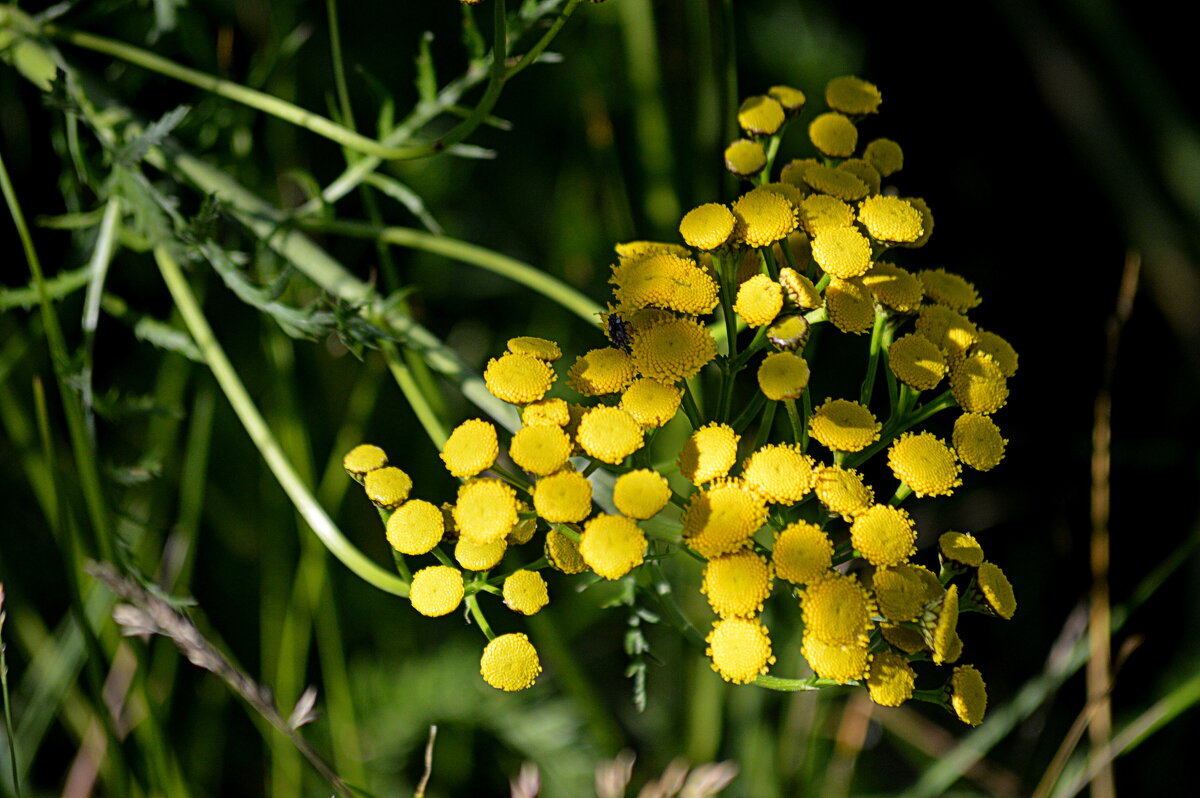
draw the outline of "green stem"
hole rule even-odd
[[[331,54],[336,94],[338,98],[340,113],[344,124],[352,130],[356,129],[346,78],[341,46],[340,28],[338,20],[337,0],[327,0],[326,4]]]
[[[755,391],[750,400],[740,413],[731,424],[736,432],[740,434],[753,419],[762,410],[764,405],[773,406],[774,402],[768,403],[766,398],[761,391]]]
[[[761,253],[769,275],[773,280],[778,281],[779,277],[779,269],[774,257],[772,246],[768,246],[760,249]],[[780,247],[787,246],[786,238]]]
[[[155,248],[155,259],[166,284],[190,332],[218,383],[254,444],[288,496],[313,531],[332,554],[363,580],[384,591],[405,598],[408,594],[408,584],[369,559],[348,540],[313,496],[281,449],[271,430],[254,404],[236,372],[214,335],[191,289],[174,259],[164,247]]]
[[[375,240],[440,255],[487,270],[525,286],[555,301],[590,324],[595,324],[603,308],[585,295],[554,277],[530,265],[480,246],[411,228],[375,225],[361,222],[333,221],[314,219],[300,220],[300,227],[309,230]]]
[[[889,501],[889,504],[894,507],[899,507],[908,496],[912,494],[912,490],[909,486],[902,482],[901,482],[896,489],[893,495]]]
[[[683,390],[682,399],[682,406],[694,431],[703,425],[703,417],[693,395],[688,381],[686,379],[682,381]]]
[[[885,311],[880,306],[875,307],[875,318],[871,338],[867,370],[860,394],[860,404],[869,407],[878,368],[878,362],[883,341],[887,318]]]
[[[508,68],[503,79],[507,81],[535,62],[540,55],[553,40],[582,0],[568,0],[567,4],[563,9],[547,31],[543,35],[521,58],[518,63]]]
[[[800,443],[801,451],[806,453],[808,442],[807,420],[812,417],[812,406],[811,391],[806,390],[802,397],[803,410],[802,425],[802,437]]]
[[[786,692],[811,691],[829,687],[850,686],[859,685],[857,681],[849,681],[843,685],[831,679],[825,679],[814,676],[803,679],[793,679],[777,677],[766,675],[760,675],[752,682],[757,686],[773,690]]]
[[[429,438],[439,450],[443,448],[449,436],[449,432],[416,381],[411,371],[399,355],[391,341],[380,341],[380,349],[390,372],[406,398]]]
[[[905,419],[905,429],[910,428],[926,420],[942,410],[956,406],[956,402],[951,391],[947,390],[933,399],[917,407],[914,412]]]
[[[786,399],[784,402],[792,429],[793,439],[796,444],[800,445],[802,449],[806,448],[807,436],[806,426],[797,409],[795,399]]]
[[[485,617],[475,595],[465,596],[465,601],[468,606],[471,615],[479,626],[489,641],[495,639],[495,635]]]
[[[411,584],[412,578],[412,574],[410,569],[403,554],[393,549],[392,552],[393,560],[397,571],[401,578],[407,583]]]
[[[753,340],[749,344],[737,357],[733,362],[732,369],[735,375],[742,370],[753,356],[764,347],[767,341],[767,335],[768,325],[764,325],[758,329]]]
[[[763,410],[762,417],[755,441],[754,448],[755,452],[759,449],[767,442],[774,419],[777,406],[777,402],[767,402]]]

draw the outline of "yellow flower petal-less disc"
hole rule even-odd
[[[561,427],[549,425],[524,427],[515,433],[510,444],[509,453],[515,463],[528,473],[540,476],[547,476],[561,469],[566,463],[571,454],[572,448],[571,439]]]
[[[814,233],[812,241],[813,258],[824,271],[833,277],[841,279],[848,279],[866,274],[871,264],[871,246],[869,240],[853,227],[821,227]]]
[[[899,706],[912,697],[915,683],[915,672],[904,658],[890,651],[877,653],[872,659],[867,678],[868,693],[872,701],[879,705],[893,707]]]
[[[582,521],[591,512],[592,490],[590,482],[582,474],[570,469],[565,469],[538,480],[533,491],[533,498],[535,510],[540,517],[551,523],[569,523]]]
[[[508,352],[531,356],[543,361],[552,362],[562,357],[562,350],[556,342],[542,338],[530,336],[520,336],[508,340],[507,345]]]
[[[484,372],[484,378],[486,386],[491,394],[504,401],[515,404],[525,404],[541,399],[550,388],[555,378],[554,372],[546,362],[530,355],[509,353],[489,360]]]
[[[923,234],[922,214],[908,202],[899,198],[887,196],[872,196],[863,201],[859,207],[858,219],[866,228],[872,239],[884,243],[910,243],[916,241]]]
[[[843,399],[829,399],[815,410],[809,422],[809,430],[812,437],[830,449],[836,451],[855,452],[860,451],[878,440],[882,426],[867,407],[857,402]]]
[[[907,431],[892,443],[888,451],[888,463],[895,477],[909,487],[917,497],[929,496],[950,495],[961,482],[960,475],[961,469],[953,450],[933,434],[928,432],[913,433]]]
[[[942,556],[948,560],[972,567],[977,568],[984,562],[984,553],[981,546],[972,534],[949,531],[939,537],[939,548]]]
[[[809,133],[810,139],[819,152],[825,156],[837,158],[847,158],[852,156],[857,145],[858,132],[852,121],[842,114],[835,112],[827,112],[816,117],[809,125]]]
[[[780,284],[764,274],[757,274],[741,284],[738,290],[734,307],[735,312],[752,328],[761,327],[769,324],[776,318],[783,306],[783,290]]]
[[[973,413],[964,413],[955,421],[952,438],[952,442],[960,460],[970,467],[980,471],[986,471],[996,466],[1003,458],[1007,441],[1002,437],[999,429],[989,416]]]
[[[955,667],[949,684],[951,705],[960,720],[972,726],[977,726],[982,722],[986,712],[987,700],[986,686],[979,671],[969,664]]]
[[[1018,355],[1009,342],[995,333],[979,330],[977,335],[977,339],[971,349],[971,354],[979,353],[989,356],[996,362],[1005,378],[1011,378],[1016,373],[1018,366]]]
[[[955,363],[951,369],[950,384],[954,398],[965,411],[987,415],[993,414],[1005,405],[1008,395],[1007,383],[999,366],[991,357],[981,353],[976,353]]]
[[[368,472],[384,467],[388,464],[387,456],[383,449],[371,444],[360,444],[345,455],[343,459],[343,466],[348,475],[356,481],[362,484]]]
[[[461,571],[449,566],[439,565],[421,569],[414,574],[410,587],[409,599],[413,607],[420,613],[428,617],[440,617],[453,612],[460,604],[464,596],[464,585]]]
[[[1012,618],[1017,606],[1014,592],[1011,583],[999,567],[989,562],[985,562],[980,565],[976,575],[978,589],[984,597],[988,606],[996,615],[1007,620]]]
[[[549,603],[549,598],[546,580],[537,572],[524,569],[519,569],[506,577],[501,588],[504,604],[514,611],[526,615],[534,615]]]
[[[835,278],[828,285],[825,292],[827,314],[833,325],[843,332],[854,334],[860,334],[869,331],[874,323],[874,298],[861,279],[840,280]]]
[[[444,521],[440,508],[424,500],[412,499],[400,506],[388,519],[386,525],[386,536],[389,543],[396,551],[408,555],[420,555],[430,552],[441,540],[444,533]]]
[[[453,511],[454,524],[460,535],[478,544],[487,544],[503,539],[518,521],[517,501],[514,489],[497,478],[473,478],[460,486]]]
[[[766,164],[766,155],[762,145],[758,142],[747,139],[740,139],[731,143],[724,151],[724,160],[727,170],[737,177],[748,178],[752,177],[762,170]]]
[[[806,636],[811,636],[824,643],[837,646],[866,645],[870,640],[868,634],[875,624],[871,619],[876,610],[874,603],[866,589],[859,584],[856,577],[844,575],[834,571],[828,571],[824,576],[808,584],[801,597],[801,604]]]
[[[710,559],[704,570],[701,592],[707,596],[710,605],[715,613],[722,618],[755,616],[762,611],[763,603],[771,593],[771,573],[769,563],[762,557],[750,550],[741,550]]]
[[[585,573],[589,568],[580,554],[577,543],[556,529],[551,529],[546,536],[544,548],[545,555],[552,567],[561,572],[570,575]]]
[[[844,519],[848,520],[872,504],[874,499],[874,492],[863,480],[862,476],[855,469],[845,469],[835,466],[821,468],[816,474],[815,489],[818,500],[831,512],[842,515]]]
[[[482,654],[480,670],[485,682],[498,689],[510,692],[522,690],[531,687],[542,670],[537,651],[524,633],[510,633],[497,636],[487,644]]]
[[[368,499],[380,509],[389,510],[396,508],[407,499],[412,487],[412,479],[407,473],[397,467],[385,466],[366,473],[363,484]]]
[[[907,313],[914,311],[920,306],[923,296],[923,287],[919,280],[913,275],[905,270],[890,263],[876,261],[863,277],[863,282],[881,304],[896,311]]]
[[[964,355],[977,338],[977,328],[965,316],[946,306],[935,304],[926,304],[921,308],[916,323],[916,330],[938,346],[952,358]]]
[[[768,629],[756,619],[744,618],[725,618],[715,622],[711,632],[706,638],[707,648],[706,653],[711,659],[713,668],[724,680],[737,684],[751,683],[759,674],[765,674],[774,661]]]
[[[649,378],[641,378],[634,381],[622,395],[620,407],[630,414],[642,427],[653,428],[662,427],[675,417],[680,406],[682,391],[674,385],[667,385]]]
[[[568,371],[568,386],[583,396],[598,396],[618,392],[624,389],[636,376],[632,360],[626,350],[610,347],[591,350],[585,354],[579,356]]]
[[[811,310],[821,307],[824,302],[823,297],[809,278],[789,267],[784,267],[780,272],[780,283],[784,290],[787,301],[802,310]]]
[[[915,552],[916,531],[907,512],[902,509],[888,505],[876,504],[856,515],[851,525],[851,540],[854,547],[871,564],[879,567],[894,566],[904,562]]]
[[[757,378],[760,389],[767,398],[774,401],[780,401],[798,398],[807,386],[810,372],[807,362],[801,357],[791,352],[778,352],[767,355],[757,370]]]
[[[772,86],[768,91],[768,95],[775,99],[781,105],[788,116],[794,116],[802,110],[806,101],[804,93],[798,89],[784,85]]]
[[[594,572],[608,580],[618,579],[643,562],[646,546],[645,535],[633,520],[619,515],[598,515],[586,523],[579,544],[579,551],[584,560]]]
[[[726,206],[716,203],[708,203],[697,207],[685,214],[679,225],[680,234],[688,245],[700,250],[708,251],[716,249],[724,244],[733,233],[736,219]]]
[[[688,319],[677,319],[659,324],[642,331],[634,331],[631,352],[635,366],[642,375],[666,384],[673,384],[693,376],[716,356],[716,344],[708,330],[701,323]]]
[[[881,615],[894,623],[917,620],[922,615],[925,605],[931,602],[941,600],[945,594],[945,590],[935,574],[925,567],[911,563],[903,563],[890,567],[880,567],[876,569],[872,579],[872,585]]]
[[[486,571],[498,565],[502,559],[507,549],[507,537],[486,543],[478,543],[471,539],[461,538],[456,542],[454,550],[454,559],[463,568],[473,571]]]
[[[680,450],[678,461],[680,473],[694,484],[700,485],[726,476],[737,460],[737,445],[740,437],[727,425],[713,422],[696,429]]]
[[[586,413],[580,422],[576,436],[579,445],[593,458],[616,465],[643,446],[643,429],[628,412],[618,407],[606,406],[597,406]]]
[[[860,200],[867,196],[870,190],[868,184],[849,171],[817,164],[807,169],[804,174],[804,180],[814,191],[835,197],[844,201]]]
[[[825,94],[826,101],[830,108],[852,116],[859,116],[876,112],[882,100],[879,90],[874,84],[854,76],[844,76],[831,79],[826,85]]]
[[[901,148],[895,141],[884,138],[879,138],[868,143],[863,152],[863,158],[874,166],[882,177],[888,177],[903,168],[903,152]]]
[[[568,403],[560,398],[543,398],[527,405],[522,410],[522,423],[526,426],[551,425],[565,428],[570,419]]]
[[[855,215],[853,208],[846,203],[834,197],[821,194],[814,194],[804,198],[799,209],[799,216],[802,227],[810,236],[814,236],[821,230],[827,228],[848,228],[854,223]]]
[[[888,349],[888,366],[898,379],[916,390],[929,390],[937,386],[944,376],[947,370],[945,355],[938,346],[919,333],[913,333],[894,340]]]
[[[748,546],[752,535],[765,523],[767,515],[766,505],[758,494],[734,482],[718,482],[706,490],[692,494],[683,511],[682,520],[684,540],[688,546],[705,557],[711,558]]]
[[[785,113],[781,104],[771,96],[751,96],[743,101],[737,112],[737,119],[743,130],[754,136],[770,136],[777,132],[785,120]]]
[[[795,584],[808,584],[823,578],[832,566],[833,545],[827,533],[812,523],[800,521],[790,525],[777,534],[772,552],[772,561],[775,572],[780,578]]]
[[[616,479],[613,490],[613,502],[617,509],[623,514],[631,518],[642,520],[651,518],[663,509],[670,500],[671,490],[666,479],[656,471],[646,468],[626,472]]]
[[[811,459],[804,455],[796,445],[770,444],[763,446],[752,454],[743,465],[743,478],[745,486],[753,490],[770,503],[788,505],[794,504],[804,498],[812,489],[815,477]]]
[[[841,684],[864,678],[869,665],[869,655],[867,647],[859,644],[843,645],[833,645],[822,642],[814,636],[806,633],[803,637],[801,652],[807,662],[818,677],[833,680]]]
[[[964,313],[980,304],[981,299],[974,286],[959,275],[940,269],[935,270],[922,270],[915,275],[922,281],[925,294],[930,301],[947,306],[959,312]]]
[[[797,212],[789,200],[775,192],[755,189],[740,197],[733,203],[732,211],[737,221],[734,233],[736,239],[747,246],[755,248],[765,247],[776,241],[783,239],[798,226]]]

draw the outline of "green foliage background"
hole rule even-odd
[[[1120,620],[1113,649],[1140,642],[1118,672],[1112,698],[1117,730],[1149,724],[1115,763],[1117,789],[1131,795],[1185,788],[1180,756],[1197,730],[1197,409],[1200,138],[1195,85],[1182,65],[1189,32],[1160,24],[1149,9],[1134,3],[998,0],[942,16],[893,4],[615,0],[579,7],[551,47],[562,63],[535,64],[510,82],[493,111],[505,123],[481,128],[467,142],[495,158],[438,157],[389,163],[379,171],[422,199],[426,220],[379,186],[343,198],[328,215],[419,228],[432,217],[447,235],[528,262],[601,302],[615,241],[673,239],[681,212],[737,190],[720,165],[738,99],[781,82],[802,88],[816,105],[830,76],[857,73],[880,86],[885,104],[863,133],[899,140],[907,157],[900,184],[930,202],[938,227],[920,262],[965,274],[985,296],[978,317],[1017,346],[1022,365],[998,422],[1011,442],[1006,462],[916,519],[930,540],[947,528],[973,530],[1014,582],[1020,607],[1013,622],[968,628],[968,656],[988,681],[993,722],[970,734],[931,707],[875,711],[862,737],[863,703],[845,694],[780,694],[725,685],[669,626],[652,626],[647,711],[635,712],[622,647],[630,617],[617,596],[551,581],[552,605],[527,625],[548,666],[534,690],[503,696],[477,677],[480,635],[460,618],[418,619],[405,601],[370,588],[329,556],[289,503],[204,366],[145,338],[182,325],[145,243],[127,235],[106,281],[107,300],[92,344],[82,335],[83,291],[56,302],[77,376],[90,369],[95,388],[96,448],[105,502],[128,559],[172,594],[195,597],[189,614],[227,655],[272,691],[285,715],[309,683],[319,686],[322,717],[302,731],[348,780],[380,796],[412,793],[430,723],[440,727],[428,795],[504,795],[524,759],[541,767],[547,795],[588,795],[595,765],[626,746],[638,752],[635,785],[660,772],[672,758],[735,760],[742,771],[728,795],[1029,795],[1086,702],[1082,671],[1059,673],[1086,620],[1093,403],[1103,375],[1105,332],[1128,250],[1142,256],[1142,283],[1115,365],[1112,494],[1112,597]],[[82,555],[97,557],[43,329],[16,237],[6,237],[0,329],[0,576],[7,594],[4,630],[24,795],[57,794],[101,732],[97,679],[125,673],[134,713],[153,712],[105,754],[97,793],[217,795],[328,795],[291,743],[161,637],[122,650],[100,589],[86,603],[101,652],[86,650],[70,602]],[[375,350],[356,358],[326,325],[315,340],[299,339],[242,300],[200,261],[187,266],[209,321],[294,464],[354,543],[383,565],[391,559],[376,514],[338,469],[343,450],[363,439],[383,445],[429,499],[448,500],[455,486]],[[161,1],[73,3],[57,24],[110,37],[339,118],[326,3]],[[275,206],[292,210],[343,170],[346,152],[305,130],[121,61],[58,41],[63,58],[147,123],[189,105],[171,137]],[[318,231],[312,237],[359,276],[394,296],[477,372],[515,334],[549,336],[573,353],[601,345],[599,329],[529,289],[471,265],[419,249]],[[49,277],[85,266],[97,236],[105,159],[85,129],[74,161],[63,113],[13,68],[0,77],[0,148]],[[467,68],[458,2],[408,1],[337,6],[349,96],[358,128],[371,136],[387,107],[400,119],[419,99],[416,57],[424,45],[440,84]],[[322,295],[224,213],[211,229],[256,285],[290,277],[276,298],[293,308],[318,303]],[[189,219],[202,211],[205,194],[150,166],[145,177]],[[451,387],[433,377],[449,425],[477,411]],[[802,126],[795,127],[780,157],[806,156]],[[0,752],[0,792],[13,795],[7,749]],[[61,230],[63,214],[96,214],[89,225]],[[972,745],[988,759],[964,778]],[[1085,766],[1079,754],[1066,765],[1065,784]],[[347,309],[318,305],[336,327]],[[475,11],[487,39],[490,6]]]

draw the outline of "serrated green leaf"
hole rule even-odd
[[[190,111],[190,106],[180,105],[148,125],[140,134],[120,148],[114,154],[114,160],[119,164],[130,166],[139,162],[150,148],[160,146],[165,139],[183,120]]]

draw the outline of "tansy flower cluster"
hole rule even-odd
[[[724,163],[743,188],[729,203],[705,202],[682,215],[678,241],[618,243],[609,278],[612,299],[598,323],[606,343],[568,359],[553,340],[517,337],[483,369],[490,394],[519,408],[522,426],[509,436],[486,419],[468,419],[451,432],[441,455],[448,473],[462,481],[455,497],[441,506],[408,497],[412,482],[375,447],[362,445],[346,456],[346,468],[379,507],[396,556],[437,559],[411,575],[410,601],[419,614],[445,616],[465,601],[489,640],[480,665],[485,681],[506,691],[529,687],[540,671],[537,653],[523,634],[493,636],[478,607],[477,594],[493,593],[514,613],[530,615],[545,606],[550,596],[541,569],[643,585],[636,572],[675,554],[703,563],[693,583],[650,591],[655,601],[674,602],[679,590],[698,590],[712,611],[706,635],[677,606],[669,613],[694,640],[703,637],[714,670],[727,681],[780,687],[861,684],[874,702],[891,707],[915,697],[939,703],[970,725],[982,721],[987,696],[980,672],[964,662],[957,618],[968,611],[1009,619],[1017,607],[1012,587],[972,534],[942,530],[935,554],[920,556],[910,502],[953,494],[971,471],[989,471],[1002,461],[1006,442],[993,417],[1004,407],[1018,358],[1009,343],[971,318],[982,298],[968,280],[935,264],[922,266],[918,253],[933,233],[933,216],[924,199],[904,195],[894,181],[905,165],[902,147],[891,139],[859,137],[883,101],[877,87],[854,76],[828,82],[823,110],[802,124],[806,98],[798,89],[779,85],[742,103],[736,116],[744,135],[725,149]],[[799,652],[813,673],[801,679],[766,677],[778,655],[765,619],[801,630]],[[865,350],[861,361],[817,357],[819,339],[842,335]],[[867,369],[856,395],[831,394],[832,376],[865,361]],[[785,134],[798,127],[811,153],[774,167]]]

